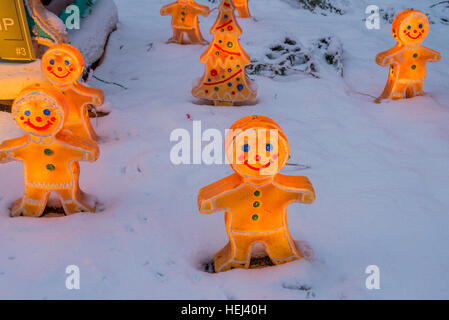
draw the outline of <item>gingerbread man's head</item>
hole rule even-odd
[[[273,176],[279,173],[286,164],[289,156],[289,148],[287,139],[278,124],[268,117],[260,116],[249,116],[239,120],[232,125],[226,136],[225,149],[228,161],[235,172],[245,178],[256,179],[265,179]]]
[[[41,64],[41,69],[45,77],[54,85],[60,87],[68,86],[72,84],[80,78],[84,70],[84,60],[82,54],[74,46],[67,44],[58,44],[49,48],[42,57]]]
[[[64,121],[67,108],[65,97],[55,88],[49,85],[36,84],[26,88],[21,92],[19,96],[14,102],[12,109],[12,114],[18,126],[26,132],[33,135],[42,137],[51,136],[59,132],[62,127]]]
[[[429,22],[427,16],[422,12],[411,9],[407,9],[399,13],[395,18],[392,24],[392,33],[397,42],[402,44],[409,45],[419,44],[427,37],[429,28]]]

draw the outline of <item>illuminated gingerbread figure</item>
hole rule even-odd
[[[408,9],[399,13],[395,18],[392,24],[392,33],[397,42],[394,47],[384,52],[380,53],[376,57],[376,63],[382,66],[390,66],[388,81],[382,95],[375,101],[378,102],[382,99],[394,99],[409,98],[423,94],[423,86],[426,74],[426,62],[436,62],[440,60],[441,56],[438,52],[420,45],[427,36],[429,29],[429,22],[427,16],[423,13],[412,9]]]
[[[51,192],[55,192],[59,197],[66,215],[81,212],[95,212],[94,204],[90,204],[89,197],[80,190],[78,182],[80,169],[78,161],[95,161],[98,157],[99,151],[97,143],[89,139],[74,136],[62,130],[68,107],[65,98],[56,88],[49,86],[36,85],[23,90],[12,106],[12,113],[17,125],[27,134],[19,138],[4,141],[0,146],[0,162],[19,161],[23,162],[24,176],[24,193],[21,199],[17,200],[12,207],[11,216],[33,216],[37,217],[42,215]]]
[[[257,243],[262,243],[268,255],[274,264],[280,264],[303,257],[296,247],[289,233],[286,214],[286,207],[293,202],[312,203],[315,199],[314,190],[307,177],[281,175],[279,173],[286,164],[289,157],[289,148],[287,140],[277,123],[269,118],[262,116],[248,116],[234,123],[226,136],[225,149],[228,160],[235,173],[200,190],[198,197],[198,204],[200,212],[204,214],[219,212],[225,212],[225,223],[230,241],[222,250],[215,254],[214,265],[216,272],[226,271],[232,268],[249,268],[252,246]]]
[[[240,45],[238,38],[242,31],[236,20],[234,12],[235,9],[232,0],[222,0],[219,6],[219,14],[217,20],[211,29],[210,33],[213,34],[213,40],[209,47],[202,55],[200,59],[201,63],[205,64],[205,72],[202,78],[199,79],[192,91],[192,96],[202,99],[213,101],[216,106],[231,106],[238,102],[245,102],[255,99],[257,95],[257,91],[251,80],[248,79],[245,73],[245,67],[251,63],[250,58]]]
[[[243,18],[248,18],[251,16],[250,13],[248,4],[248,0],[233,0],[233,2],[237,11],[238,11],[240,17]]]
[[[168,15],[172,15],[172,21],[173,37],[169,39],[168,43],[175,43],[184,44],[184,37],[185,33],[189,38],[191,44],[206,44],[207,42],[202,36],[200,31],[198,19],[198,14],[208,18],[210,11],[209,7],[197,4],[194,0],[179,0],[161,8],[160,13],[163,16]]]
[[[64,128],[79,136],[87,137],[93,140],[97,140],[98,138],[91,124],[88,114],[88,105],[101,106],[104,102],[104,92],[100,89],[88,87],[78,81],[82,74],[84,69],[84,60],[80,52],[74,47],[68,44],[60,44],[50,47],[43,56],[41,62],[41,69],[45,77],[57,88],[64,94],[68,101],[69,108]]]

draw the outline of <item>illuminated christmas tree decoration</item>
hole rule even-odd
[[[379,102],[383,99],[395,99],[410,98],[416,96],[423,95],[423,86],[426,74],[426,62],[438,62],[441,58],[440,53],[421,45],[422,41],[427,37],[429,30],[429,22],[427,16],[423,13],[412,9],[408,9],[399,13],[395,18],[392,24],[392,33],[397,43],[394,47],[384,52],[379,53],[376,57],[376,63],[382,66],[390,66],[388,80],[384,90],[380,97],[374,101]]]
[[[236,102],[248,101],[256,98],[257,94],[257,90],[245,74],[245,67],[251,63],[250,58],[240,45],[238,37],[243,32],[237,22],[234,12],[235,8],[231,0],[223,0],[219,6],[219,14],[216,22],[212,27],[210,32],[214,37],[212,42],[209,47],[202,55],[200,59],[201,63],[205,64],[205,73],[203,77],[199,79],[192,91],[193,96],[199,98],[214,101],[215,105],[221,105],[232,106]]]
[[[286,216],[286,207],[293,202],[312,203],[315,199],[315,192],[307,177],[281,175],[280,172],[286,164],[289,157],[289,147],[287,139],[278,124],[269,118],[262,116],[249,116],[239,120],[231,126],[226,137],[225,150],[228,161],[235,173],[227,177],[201,189],[198,196],[198,204],[200,212],[204,214],[219,212],[225,212],[225,223],[230,241],[223,249],[215,254],[214,265],[216,272],[226,271],[232,268],[249,268],[252,248],[257,243],[262,243],[269,257],[274,264],[279,264],[302,258],[302,254],[298,251],[289,233]]]
[[[23,196],[13,204],[10,216],[33,216],[37,217],[42,215],[51,192],[57,193],[66,214],[71,214],[79,212],[94,212],[95,208],[90,197],[80,190],[78,181],[80,170],[78,161],[96,161],[99,154],[98,144],[89,139],[75,136],[62,130],[68,109],[67,99],[55,87],[44,85],[35,85],[25,89],[13,103],[12,114],[17,124],[26,134],[18,138],[4,141],[0,146],[0,162],[21,161],[23,164],[25,183]]]
[[[82,74],[84,69],[84,60],[80,52],[74,47],[68,44],[58,44],[48,49],[42,58],[41,63],[41,70],[45,77],[57,88],[62,92],[67,99],[69,108],[66,120],[64,124],[64,128],[69,130],[76,135],[96,140],[97,136],[91,124],[88,114],[88,105],[99,106],[104,103],[104,95],[103,90],[89,87],[83,84],[78,81]]]
[[[249,0],[233,0],[233,2],[238,13],[240,18],[249,18],[251,15],[249,10],[248,1]]]
[[[208,17],[210,13],[209,7],[197,4],[194,0],[179,0],[161,8],[160,13],[163,16],[168,15],[172,15],[172,21],[171,23],[173,31],[173,37],[168,40],[169,43],[175,43],[182,44],[186,43],[197,44],[207,44],[208,42],[202,37],[199,26],[198,15]],[[184,42],[184,34],[189,37],[190,42]]]

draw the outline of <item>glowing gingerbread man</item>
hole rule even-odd
[[[50,86],[35,85],[25,89],[15,101],[12,108],[12,114],[18,126],[27,133],[23,136],[15,139],[4,141],[0,146],[0,162],[19,161],[23,162],[25,186],[23,197],[15,202],[11,211],[11,216],[42,216],[48,199],[51,192],[55,192],[59,197],[66,215],[81,212],[94,212],[95,208],[89,203],[89,197],[80,190],[78,181],[80,168],[78,161],[95,161],[98,157],[99,151],[98,144],[92,140],[71,135],[62,130],[68,107],[64,96],[55,88]]]
[[[376,63],[382,66],[390,66],[388,81],[383,92],[376,102],[380,102],[381,99],[394,99],[409,98],[423,94],[423,86],[426,74],[426,62],[436,62],[440,60],[442,56],[438,52],[420,45],[428,34],[429,26],[429,22],[427,16],[423,13],[412,9],[408,9],[399,13],[395,18],[392,24],[392,33],[397,42],[394,47],[384,52],[380,53],[376,57]]]
[[[198,15],[208,17],[210,13],[209,7],[197,4],[194,0],[179,0],[161,8],[160,13],[163,16],[168,15],[172,15],[172,21],[173,37],[168,40],[169,43],[175,43],[184,44],[183,36],[187,34],[192,44],[207,44],[207,41],[203,38],[199,28]]]
[[[315,199],[315,192],[307,177],[281,175],[279,173],[286,164],[289,157],[289,148],[287,140],[277,123],[269,118],[261,116],[250,116],[237,121],[230,129],[226,138],[225,149],[229,162],[235,173],[200,190],[198,197],[198,205],[201,213],[206,214],[225,211],[225,223],[230,241],[223,249],[215,254],[214,260],[215,272],[227,271],[232,268],[249,268],[252,246],[257,243],[262,243],[267,253],[274,264],[280,264],[303,257],[296,247],[289,233],[286,216],[286,207],[293,202],[312,203]]]
[[[240,19],[241,18],[248,18],[251,16],[250,13],[248,4],[248,0],[233,0],[233,2],[237,11],[238,11]]]
[[[101,106],[104,102],[104,92],[100,89],[88,87],[78,81],[82,74],[84,69],[84,60],[80,52],[74,47],[68,44],[58,44],[48,49],[43,56],[41,62],[41,69],[45,77],[57,88],[64,94],[68,101],[69,105],[69,109],[66,121],[63,128],[69,130],[74,134],[80,136],[87,137],[93,140],[97,140],[98,138],[91,124],[88,113],[88,105]]]

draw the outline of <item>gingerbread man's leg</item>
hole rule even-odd
[[[63,189],[57,190],[62,202],[63,207],[67,215],[81,212],[95,212],[95,207],[91,207],[93,206],[89,204],[88,205],[87,196],[79,187],[78,182],[80,170],[79,162],[76,161],[71,163],[70,167],[74,177],[74,181],[72,188]]]
[[[173,30],[173,37],[168,40],[168,43],[176,43],[181,44],[183,43],[183,39],[184,31],[183,29],[174,27]]]
[[[201,33],[199,27],[194,27],[196,28],[186,31],[186,32],[192,44],[208,44],[208,41],[203,38]]]
[[[396,99],[402,99],[405,97],[407,97],[407,90],[408,84],[401,81],[397,81],[395,84],[394,89],[391,94],[391,99],[395,100]]]
[[[12,216],[33,216],[38,217],[42,215],[45,209],[48,198],[50,193],[48,190],[34,187],[32,186],[25,186],[25,191],[23,196],[15,202],[12,208],[10,215]]]
[[[61,198],[62,203],[65,213],[68,215],[81,212],[95,212],[95,208],[90,206],[85,200],[85,194],[80,190],[76,190],[72,189],[61,189],[57,191]]]
[[[381,95],[374,101],[379,104],[381,100],[386,99],[400,99],[404,97],[405,93],[405,87],[401,85],[401,80],[398,79],[399,69],[400,68],[396,65],[391,65],[389,70],[389,74],[387,82],[385,87]]]
[[[230,242],[221,250],[215,254],[214,258],[215,272],[222,272],[227,271],[233,268],[249,268],[250,261],[251,255],[251,246],[253,242],[249,236],[232,233],[230,237]]]
[[[413,84],[415,91],[415,96],[422,96],[424,93],[423,89],[424,83],[424,81],[418,81]]]
[[[388,79],[385,87],[382,93],[375,101],[375,102],[379,102],[383,99],[388,99],[392,98],[393,93],[394,93],[397,82],[397,78],[390,75]],[[390,72],[394,72],[394,70],[392,68]]]
[[[414,96],[422,96],[424,94],[423,89],[424,82],[422,81],[415,81],[413,84],[413,92]]]
[[[298,251],[296,247],[287,230],[284,229],[271,233],[267,235],[264,241],[267,253],[274,264],[280,264],[299,259],[303,257]]]

